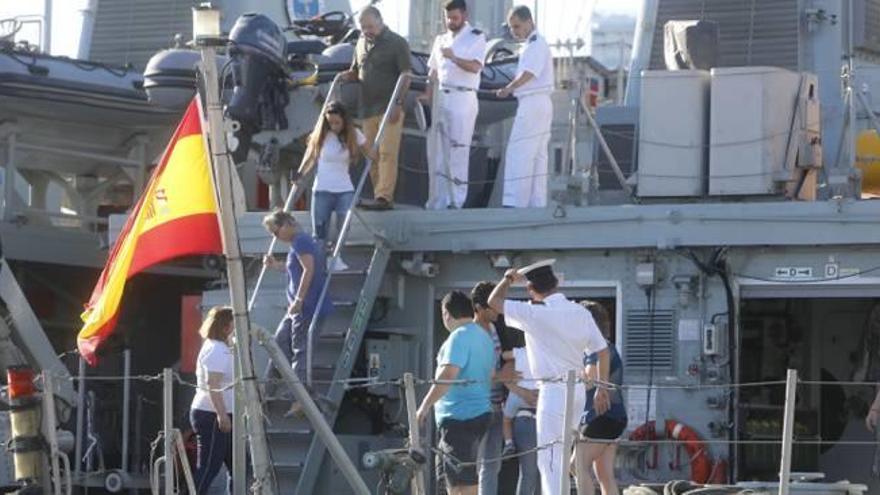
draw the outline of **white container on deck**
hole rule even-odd
[[[710,72],[701,70],[663,71],[642,71],[638,159],[638,195],[642,197],[663,197],[702,196],[705,192],[706,163],[708,139]]]
[[[785,166],[785,156],[801,78],[799,74],[779,67],[755,67],[717,68],[711,70],[711,114],[709,166],[709,195],[763,195],[779,193],[782,183],[778,181]]]

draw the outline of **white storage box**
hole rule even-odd
[[[681,70],[677,71],[643,71],[641,78],[641,93],[638,159],[638,195],[644,197],[701,196],[705,193],[706,164],[708,136],[710,72],[701,70]]]
[[[786,150],[801,79],[800,73],[773,67],[712,68],[711,75],[711,98],[709,174],[709,195],[759,195],[776,194],[781,191]]]

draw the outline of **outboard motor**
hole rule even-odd
[[[236,132],[237,145],[230,143],[235,148],[230,150],[236,163],[241,163],[246,159],[253,135],[263,130],[277,130],[286,129],[288,124],[284,111],[289,101],[285,68],[287,41],[279,27],[267,17],[261,14],[248,13],[238,18],[229,36],[230,44],[229,52],[231,59],[234,88],[226,109],[227,117],[238,122],[241,126]]]

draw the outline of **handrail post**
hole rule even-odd
[[[59,448],[57,434],[57,426],[56,409],[54,397],[55,392],[53,379],[50,371],[46,370],[42,371],[43,389],[43,399],[42,403],[43,413],[43,420],[42,422],[43,434],[48,444],[50,461],[52,490],[55,495],[61,495],[61,488],[62,484],[59,460]]]
[[[786,387],[784,409],[784,415],[781,458],[780,459],[780,468],[779,495],[788,495],[790,482],[793,438],[796,400],[797,376],[797,369],[788,369],[786,379]]]
[[[130,425],[130,402],[131,380],[131,350],[127,348],[123,351],[124,361],[123,396],[122,403],[123,410],[122,427],[122,439],[121,460],[120,465],[123,472],[127,474],[129,469],[129,441],[130,437],[129,433]]]
[[[405,389],[405,396],[409,429],[409,438],[410,448],[414,450],[421,450],[420,427],[417,417],[417,410],[414,383],[414,375],[410,372],[406,372],[403,377]],[[412,481],[412,493],[415,495],[426,495],[425,475],[423,466],[419,466]]]
[[[564,404],[563,428],[562,449],[560,473],[560,478],[558,482],[559,491],[559,495],[567,495],[571,492],[570,487],[568,463],[568,459],[570,459],[573,442],[573,434],[574,430],[570,427],[575,412],[574,409],[576,378],[576,370],[568,370],[566,378],[566,392]]]
[[[165,495],[170,495],[174,493],[174,478],[173,471],[174,465],[173,452],[173,377],[171,368],[165,368],[163,371],[163,432],[164,448],[163,452],[164,462],[163,466],[164,470],[164,479]]]
[[[335,243],[332,256],[328,266],[334,267],[339,257],[351,224],[352,212],[359,199],[365,184],[366,179],[372,166],[372,159],[366,158],[364,169],[361,174],[354,192],[352,202],[347,211]],[[320,315],[319,311],[325,300],[332,277],[332,269],[328,271],[318,299],[315,312],[310,322],[307,333],[306,375],[308,384],[312,385],[313,337]],[[382,118],[372,148],[372,154],[377,153],[385,132],[386,126],[404,83],[410,79],[410,74],[401,74],[398,78],[393,92]],[[399,118],[404,119],[403,114]]]
[[[78,360],[78,379],[77,400],[76,423],[75,448],[74,459],[74,477],[79,483],[80,479],[83,452],[85,422],[86,386],[86,368],[84,359],[81,355]]]

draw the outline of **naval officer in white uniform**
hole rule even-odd
[[[435,110],[434,139],[429,139],[428,152],[429,180],[429,193],[426,209],[461,208],[466,200],[470,149],[478,108],[477,94],[486,46],[486,39],[483,33],[469,24],[465,0],[447,0],[444,4],[447,31],[435,38],[428,63],[430,77],[439,81],[438,106]],[[430,85],[422,101],[430,101],[431,96]]]
[[[553,113],[551,94],[554,89],[554,78],[551,52],[545,38],[538,33],[528,7],[518,6],[512,8],[508,16],[508,24],[514,37],[525,42],[520,54],[515,79],[497,92],[498,97],[505,98],[512,94],[518,99],[518,105],[505,156],[504,185],[502,203],[504,207],[545,207],[547,203],[547,177],[548,149]]]
[[[530,372],[536,378],[564,378],[569,370],[582,371],[584,354],[598,352],[600,381],[607,384],[610,360],[606,342],[588,310],[567,298],[557,290],[558,280],[552,270],[553,260],[545,260],[519,270],[509,269],[491,295],[488,302],[491,308],[504,314],[506,324],[524,331]],[[552,447],[538,451],[537,457],[541,483],[541,494],[560,494],[559,481],[563,470],[568,471],[571,452],[563,452],[562,441],[565,427],[576,430],[585,404],[585,387],[579,384],[575,388],[572,422],[564,426],[566,385],[561,382],[540,382],[536,416],[538,446],[559,442]],[[535,305],[522,301],[504,300],[510,285],[524,278],[528,280],[527,290]],[[596,388],[594,405],[599,415],[608,410],[610,402],[607,390],[601,385]]]

